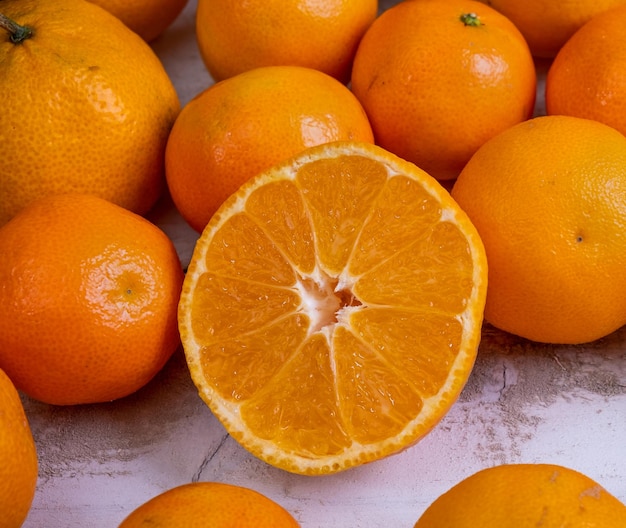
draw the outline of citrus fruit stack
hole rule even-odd
[[[5,223],[22,208],[39,197],[59,192],[81,192],[97,195],[140,214],[146,214],[165,189],[164,152],[169,132],[180,109],[177,94],[159,59],[148,45],[117,18],[101,8],[83,0],[62,0],[55,2],[40,0],[3,0],[0,11],[5,18],[0,19],[0,90],[3,108],[0,116],[0,225]]]
[[[376,0],[307,0],[292,6],[276,0],[199,0],[196,23],[198,49],[215,83],[182,108],[170,79],[147,43],[160,35],[185,6],[186,0],[128,4],[114,0],[4,0],[0,8],[0,87],[4,104],[0,125],[0,369],[0,414],[0,442],[13,459],[2,465],[11,484],[11,522],[20,525],[33,497],[38,462],[33,442],[15,387],[46,403],[65,405],[110,401],[129,395],[151,381],[182,341],[192,379],[206,403],[236,441],[265,462],[291,472],[314,475],[337,472],[399,452],[427,434],[454,404],[471,372],[480,340],[483,316],[496,327],[533,340],[554,343],[580,343],[600,338],[626,323],[626,282],[621,273],[626,254],[626,138],[601,120],[624,131],[620,99],[607,96],[622,92],[623,57],[616,53],[600,62],[586,52],[623,46],[624,9],[607,12],[616,2],[577,2],[538,22],[544,2],[401,1],[378,16]],[[624,506],[589,479],[563,468],[536,465],[495,468],[469,478],[433,504],[415,526],[516,525],[569,521],[624,526]],[[194,526],[208,508],[217,527],[260,517],[270,526],[299,526],[287,510],[255,491],[224,484],[202,483],[173,488],[136,509],[120,526],[130,528],[161,517],[172,525]],[[165,181],[180,215],[200,234],[185,278],[171,239],[143,217],[160,197]],[[552,116],[532,119],[537,85],[533,56],[557,54],[546,83],[547,112],[586,117]],[[475,493],[492,495],[495,507],[475,509]],[[450,194],[439,183],[457,179]],[[0,484],[0,507],[9,494]]]
[[[134,510],[119,526],[119,528],[139,528],[149,526],[162,526],[170,528],[260,528],[298,528],[299,524],[284,508],[266,496],[249,488],[214,482],[197,482],[172,488],[154,497]]]
[[[233,437],[254,454],[273,465],[300,474],[323,474],[342,470],[397,452],[418,440],[439,421],[455,401],[471,372],[480,338],[487,269],[482,244],[472,224],[443,187],[416,166],[368,143],[337,142],[314,147],[248,181],[220,207],[199,238],[185,279],[179,309],[179,328],[191,374],[200,394]]]
[[[65,193],[39,199],[25,208],[0,229],[0,337],[0,365],[19,389],[33,397],[47,403],[62,405],[110,401],[127,395],[141,388],[160,370],[179,344],[176,316],[176,308],[183,278],[182,269],[172,242],[161,230],[140,216],[98,197]]]
[[[552,464],[509,464],[489,468],[473,474],[454,486],[432,503],[416,523],[414,528],[472,528],[476,527],[521,528],[543,527],[548,528],[617,528],[626,526],[626,506],[589,477],[569,468]]]

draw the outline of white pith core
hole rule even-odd
[[[341,321],[342,314],[346,308],[360,306],[361,302],[353,294],[349,286],[343,285],[339,279],[331,277],[322,272],[315,277],[299,277],[295,286],[300,294],[302,301],[301,309],[310,319],[309,335],[310,334],[329,328]]]

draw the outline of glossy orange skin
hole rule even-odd
[[[0,512],[2,512],[1,527],[6,528],[20,528],[25,520],[30,509],[35,494],[38,472],[38,460],[36,448],[27,418],[18,393],[14,385],[5,372],[0,369]]]
[[[545,93],[547,113],[576,116],[600,121],[626,134],[626,31],[626,4],[597,15],[577,31],[561,49],[554,60],[547,74]]]
[[[0,364],[19,389],[34,398],[50,404],[63,405],[103,402],[123,397],[141,388],[159,371],[180,344],[175,312],[184,275],[174,246],[162,231],[142,217],[100,198],[88,195],[62,194],[45,197],[31,204],[0,229]]]
[[[201,231],[220,205],[246,181],[256,174],[311,146],[338,140],[356,140],[373,143],[373,135],[369,122],[361,105],[348,88],[332,77],[313,69],[291,66],[277,66],[251,70],[216,84],[197,96],[185,106],[173,127],[166,150],[166,177],[172,199],[186,221],[197,231]]]
[[[2,13],[22,25],[32,28],[32,36],[18,44],[10,42],[5,31],[0,28],[0,92],[2,96],[2,110],[0,114],[0,226],[7,221],[22,208],[39,197],[58,192],[79,192],[97,195],[140,214],[148,213],[164,189],[164,151],[170,129],[181,107],[175,89],[157,56],[147,44],[115,17],[101,8],[83,0],[2,0]]]
[[[388,9],[370,27],[359,45],[352,70],[352,90],[363,105],[372,125],[377,144],[413,163],[440,180],[454,179],[477,148],[495,134],[531,116],[535,105],[536,75],[533,61],[523,37],[510,21],[486,5],[472,0],[422,0],[401,2]],[[477,26],[466,24],[461,16],[475,13],[481,23]]]
[[[148,42],[152,41],[162,34],[180,14],[189,0],[149,0],[145,1],[111,0],[88,0],[99,5],[120,19],[132,30]]]
[[[301,0],[297,2],[286,2],[282,0],[198,0],[196,30],[199,50],[207,68],[215,80],[221,80],[256,67],[282,65],[297,65],[317,69],[344,82],[349,80],[351,64],[360,39],[377,14],[378,0]]]
[[[626,276],[623,272],[626,248],[626,138],[613,128],[596,121],[567,116],[542,116],[514,126],[483,145],[463,170],[452,189],[452,196],[466,212],[478,230],[486,250],[489,270],[485,319],[495,327],[537,342],[564,344],[577,344],[598,340],[626,324]]]
[[[138,528],[150,526],[160,526],[172,528],[298,528],[299,524],[282,506],[258,492],[248,488],[217,482],[196,482],[172,488],[158,495],[137,508],[120,524],[118,528]]]

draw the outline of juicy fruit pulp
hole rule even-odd
[[[185,282],[179,308],[179,326],[192,376],[201,394],[232,435],[257,456],[279,467],[299,473],[328,473],[373,460],[402,449],[424,435],[445,413],[461,390],[472,367],[479,339],[486,285],[486,266],[482,246],[474,228],[441,186],[422,171],[376,147],[350,143],[337,143],[310,149],[290,161],[255,178],[233,195],[214,216],[197,244]]]

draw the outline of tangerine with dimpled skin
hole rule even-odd
[[[0,28],[0,92],[2,96],[2,111],[0,115],[0,225],[5,223],[22,208],[37,198],[60,192],[79,192],[97,195],[140,214],[147,213],[165,188],[164,153],[168,135],[180,108],[176,92],[159,59],[148,45],[118,19],[98,6],[83,0],[2,0],[0,12],[31,32],[15,43],[9,39],[10,31]]]
[[[417,522],[413,528],[595,528],[621,528],[626,526],[626,506],[591,478],[573,469],[553,464],[509,464],[492,467],[476,472],[455,485],[431,504]]]
[[[196,482],[179,486],[170,489],[154,497],[134,510],[119,526],[119,528],[137,528],[153,526],[173,528],[298,528],[299,524],[288,511],[268,497],[252,489],[218,482]]]
[[[334,77],[343,82],[349,80],[351,64],[360,39],[377,15],[378,0],[301,0],[297,2],[285,2],[281,0],[199,0],[196,19],[196,32],[199,51],[208,70],[216,82],[254,68],[266,66],[295,65],[316,69]]]
[[[626,323],[626,276],[623,272],[626,253],[626,138],[615,129],[596,121],[568,116],[544,116],[516,125],[484,144],[466,165],[452,189],[452,196],[466,212],[479,232],[486,249],[489,266],[489,285],[485,310],[485,320],[502,330],[539,342],[573,344],[592,341],[605,336]]]
[[[533,55],[544,58],[552,58],[576,31],[595,16],[613,8],[625,4],[625,0],[568,0],[567,4],[551,0],[481,0],[503,14],[513,22],[519,29],[528,43]]]
[[[0,365],[19,389],[34,398],[50,404],[67,405],[110,401],[131,394],[149,382],[164,365],[180,343],[176,319],[176,308],[183,278],[182,268],[172,242],[161,230],[144,218],[98,197],[78,194],[61,194],[45,197],[30,204],[0,229]]]
[[[626,4],[597,15],[577,31],[560,50],[548,71],[545,89],[546,109],[548,114],[568,115],[597,120],[613,127],[626,135],[626,31]]]
[[[478,147],[499,132],[532,116],[536,91],[536,74],[532,57],[522,36],[511,22],[492,8],[473,0],[423,0],[401,2],[386,10],[370,27],[359,44],[352,71],[352,90],[363,105],[371,122],[377,144],[416,165],[438,179],[454,179]]]

